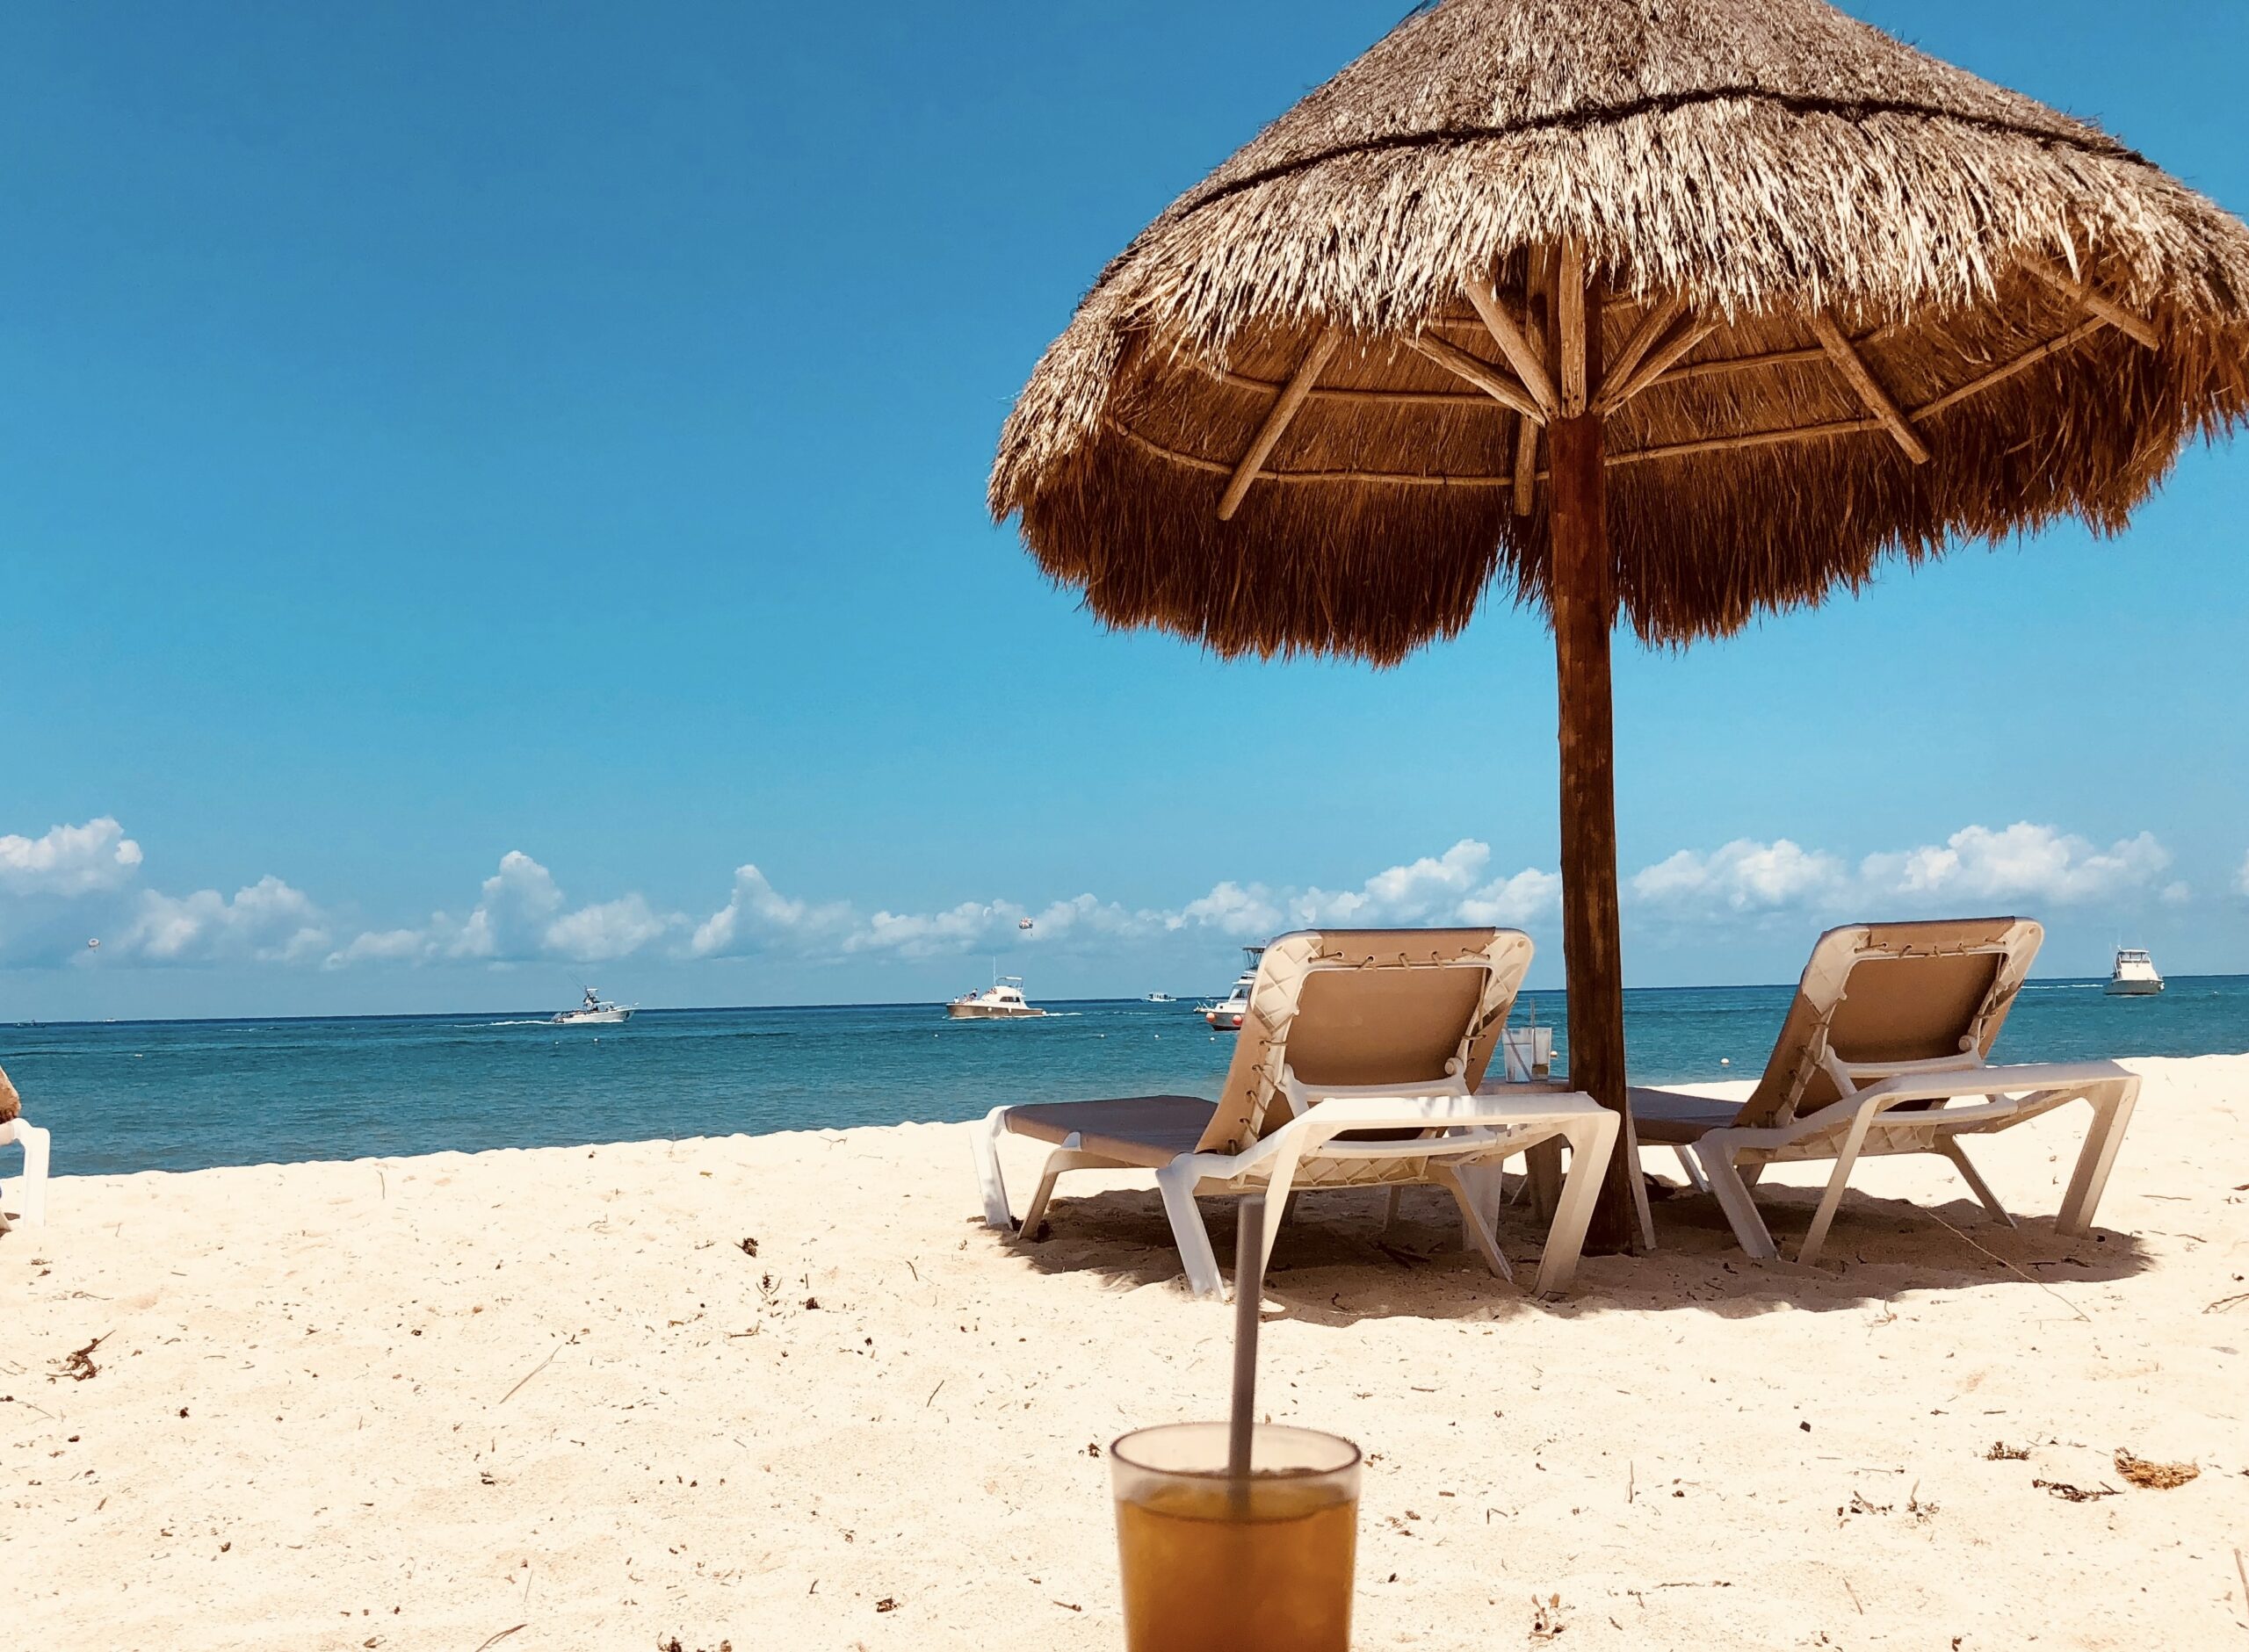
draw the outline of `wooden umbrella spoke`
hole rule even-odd
[[[1548,369],[1542,351],[1485,279],[1474,278],[1465,285],[1466,296],[1537,408],[1537,416],[1542,423],[1555,415],[1559,405],[1552,377]]]
[[[1605,415],[1612,414],[1659,380],[1685,356],[1716,331],[1720,324],[1717,320],[1704,320],[1691,313],[1679,320],[1664,343],[1653,348],[1630,377],[1610,396],[1605,385],[1599,409]]]
[[[1318,377],[1340,343],[1340,335],[1331,328],[1323,330],[1310,347],[1294,375],[1281,393],[1233,473],[1221,498],[1218,512],[1220,521],[1231,520],[1271,451],[1303,404]]]
[[[1869,411],[1890,433],[1914,465],[1926,465],[1930,452],[1894,400],[1878,380],[1830,314],[1819,311],[1811,317],[1811,327],[1820,346]]]
[[[1597,401],[1604,407],[1609,406],[1611,394],[1621,388],[1641,363],[1689,307],[1684,295],[1674,293],[1648,310],[1613,363],[1607,367]]]
[[[1529,419],[1544,422],[1545,415],[1528,387],[1505,372],[1498,364],[1488,362],[1437,336],[1427,334],[1406,338],[1407,346],[1484,392],[1488,396]]]
[[[1912,417],[1919,424],[1979,393],[1992,387],[2064,351],[2111,324],[2105,318],[2096,317],[2060,335],[2028,350],[2011,360],[1913,411]]]
[[[2159,348],[2159,337],[2152,323],[2069,276],[2042,263],[2034,261],[2027,266],[2031,273],[2093,315],[2112,326],[2144,347],[2151,350]]]

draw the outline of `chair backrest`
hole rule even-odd
[[[1816,943],[1767,1068],[1736,1122],[1744,1126],[1778,1127],[1840,1100],[1844,1093],[1826,1058],[1877,1078],[1891,1067],[1931,1062],[1977,1064],[1986,1057],[2043,939],[2037,922],[2015,917],[1848,926],[1828,931]]]
[[[1430,1085],[1457,1078],[1471,1090],[1480,1085],[1532,955],[1531,940],[1517,929],[1313,930],[1283,935],[1269,944],[1261,958],[1224,1090],[1200,1144],[1203,1151],[1240,1151],[1292,1115],[1282,1081],[1285,1073],[1309,1086]]]

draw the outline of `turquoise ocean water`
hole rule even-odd
[[[968,1119],[999,1103],[1153,1093],[1216,1094],[1233,1039],[1208,1032],[1189,1005],[1132,1002],[1056,1003],[1048,1019],[1015,1023],[949,1022],[938,1005],[643,1011],[626,1028],[554,1028],[530,1014],[0,1026],[0,1060],[25,1096],[27,1115],[54,1130],[55,1173],[94,1173],[789,1129]],[[2142,1055],[2180,1056],[2249,1051],[2249,977],[2174,977],[2160,999],[2108,999],[2095,983],[2036,982],[2019,999],[1997,1053],[2009,1060]],[[1761,1069],[1793,989],[1777,986],[1644,990],[1626,993],[1628,1050],[1636,1081],[1669,1083],[1753,1076]],[[1524,994],[1515,1015],[1559,1026],[1565,1016],[1561,993]]]

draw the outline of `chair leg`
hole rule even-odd
[[[1551,1223],[1556,1216],[1564,1180],[1562,1164],[1563,1139],[1558,1136],[1532,1145],[1525,1154],[1528,1176],[1533,1193],[1535,1208],[1540,1219]]]
[[[47,1186],[48,1175],[50,1137],[48,1130],[19,1121],[18,1128],[25,1157],[22,1188],[23,1216],[27,1226],[44,1227],[46,1221]]]
[[[972,1149],[984,1208],[985,1224],[1006,1231],[1015,1229],[996,1147],[1005,1130],[1005,1119],[1009,1109],[1003,1107],[993,1108],[972,1134]]]
[[[2018,1225],[2012,1215],[2007,1212],[1988,1184],[1970,1160],[1955,1138],[1946,1136],[1939,1142],[1939,1151],[1950,1160],[1990,1216],[1995,1220],[2011,1228]]]
[[[1674,1147],[1674,1154],[1690,1187],[1697,1193],[1707,1194],[1710,1192],[1710,1183],[1689,1149],[1685,1144]]]
[[[1500,1245],[1496,1233],[1487,1223],[1476,1195],[1459,1172],[1449,1167],[1431,1166],[1431,1179],[1448,1190],[1456,1201],[1468,1237],[1494,1274],[1512,1283],[1513,1272]]]
[[[1074,1169],[1104,1165],[1110,1162],[1098,1157],[1065,1148],[1059,1148],[1050,1153],[1043,1171],[1042,1178],[1021,1224],[1022,1231],[1028,1236],[1035,1233],[1045,1212],[1059,1175]]]
[[[1754,1203],[1742,1172],[1734,1165],[1732,1150],[1707,1140],[1693,1148],[1707,1179],[1742,1250],[1755,1260],[1774,1260],[1778,1257],[1778,1251]]]
[[[1651,1252],[1658,1248],[1645,1176],[1640,1162],[1636,1126],[1627,1110],[1623,1121],[1623,1141],[1621,1151],[1626,1151],[1631,1174],[1631,1179],[1643,1251]]]
[[[1834,1169],[1795,1259],[1808,1266],[1816,1261],[1840,1201],[1871,1120],[1871,1114],[1863,1108],[1854,1119],[1837,1154]]]
[[[2116,1085],[2094,1101],[2094,1115],[2057,1219],[2057,1228],[2064,1235],[2081,1236],[2089,1230],[2113,1164],[2137,1103],[2141,1080],[2132,1076]]]
[[[1564,1132],[1572,1147],[1569,1173],[1561,1188],[1546,1237],[1533,1294],[1541,1298],[1563,1293],[1573,1277],[1611,1151],[1615,1151],[1618,1116],[1604,1111],[1600,1115],[1573,1119]]]
[[[1223,1297],[1223,1284],[1207,1230],[1204,1225],[1194,1194],[1200,1173],[1193,1165],[1182,1161],[1156,1172],[1156,1179],[1181,1257],[1190,1292],[1199,1297]]]

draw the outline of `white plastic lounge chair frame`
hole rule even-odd
[[[20,1143],[24,1156],[24,1172],[18,1183],[20,1216],[28,1226],[43,1226],[46,1219],[46,1198],[50,1142],[49,1132],[18,1116],[0,1122],[0,1144]],[[9,1224],[4,1210],[5,1199],[0,1199],[0,1233],[9,1230]]]
[[[1795,1259],[1810,1264],[1819,1257],[1856,1160],[1869,1155],[1924,1152],[1949,1158],[1993,1219],[2015,1223],[1961,1147],[1961,1137],[2000,1131],[2082,1098],[2094,1115],[2057,1222],[2065,1236],[2088,1230],[2139,1094],[2139,1078],[2111,1061],[1989,1065],[1986,1057],[2043,938],[2042,926],[2026,919],[1852,926],[1830,931],[1817,942],[1764,1078],[1741,1107],[1671,1092],[1635,1088],[1631,1093],[1641,1144],[1673,1147],[1696,1188],[1713,1192],[1744,1251],[1763,1260],[1779,1254],[1750,1192],[1769,1163],[1833,1159],[1833,1171]],[[1861,984],[1859,1006],[1851,1004],[1854,977]]]
[[[1452,1194],[1468,1237],[1495,1274],[1514,1277],[1495,1235],[1501,1160],[1558,1136],[1572,1147],[1571,1165],[1547,1238],[1534,1294],[1560,1293],[1573,1274],[1618,1119],[1581,1094],[1548,1087],[1522,1096],[1476,1093],[1530,958],[1531,942],[1517,930],[1305,932],[1280,937],[1263,954],[1221,1102],[1169,1097],[994,1109],[973,1140],[987,1223],[1016,1229],[998,1159],[998,1139],[1013,1131],[1054,1143],[1021,1227],[1035,1230],[1060,1174],[1084,1168],[1153,1170],[1193,1292],[1218,1295],[1224,1288],[1197,1197],[1262,1191],[1267,1194],[1263,1253],[1269,1254],[1292,1194],[1310,1188],[1431,1183]],[[1387,1011],[1428,1024],[1415,1071],[1399,1071],[1396,1081],[1341,1083],[1331,1075],[1349,1066],[1352,1028],[1319,1026],[1323,1015],[1369,1027]],[[1291,1039],[1324,1043],[1332,1074],[1301,1077],[1291,1058]],[[1366,1035],[1378,1048],[1395,1021]]]

